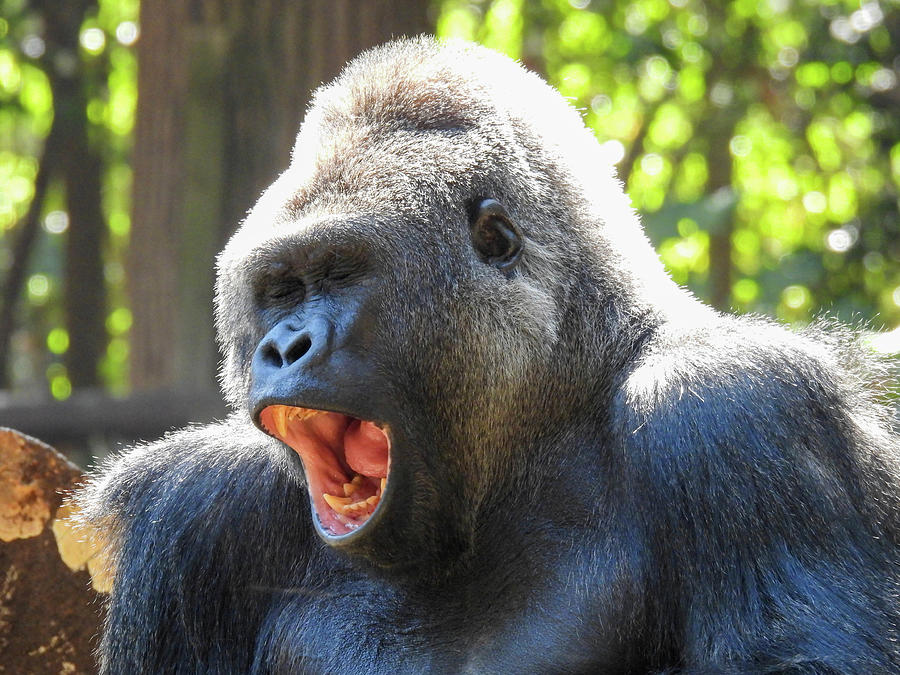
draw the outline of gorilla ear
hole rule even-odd
[[[476,205],[471,218],[471,239],[474,248],[483,262],[502,270],[509,270],[518,262],[523,246],[523,236],[501,204],[493,199],[484,199]]]

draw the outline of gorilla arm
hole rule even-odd
[[[724,330],[658,338],[650,352],[631,373],[616,402],[624,448],[625,475],[649,540],[655,578],[648,583],[660,624],[656,629],[681,657],[683,672],[894,672],[898,667],[896,611],[888,599],[897,595],[896,543],[896,503],[881,503],[897,493],[888,468],[877,464],[893,452],[884,421],[871,418],[874,405],[855,400],[845,385],[852,377],[825,348],[761,322],[727,318]]]
[[[236,416],[225,421],[174,432],[156,442],[133,449],[113,462],[77,497],[82,516],[109,540],[116,571],[106,624],[116,630],[105,630],[102,648],[103,672],[178,672],[182,671],[249,672],[258,626],[271,602],[275,579],[289,579],[286,569],[302,575],[311,528],[304,490],[296,487],[302,481],[275,442]]]

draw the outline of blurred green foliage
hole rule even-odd
[[[897,214],[900,183],[900,4],[895,0],[722,0],[439,0],[437,34],[477,40],[542,71],[582,112],[610,160],[616,164],[659,252],[674,278],[709,299],[716,266],[710,261],[711,239],[726,231],[729,301],[737,310],[773,314],[791,322],[804,322],[824,311],[850,321],[860,316],[888,329],[900,324],[900,221]],[[9,268],[13,237],[32,197],[42,149],[53,115],[48,68],[71,76],[88,71],[90,141],[103,149],[104,165],[103,208],[109,233],[104,270],[108,294],[108,346],[101,368],[106,386],[113,392],[126,390],[131,317],[125,290],[131,184],[130,155],[137,94],[138,0],[100,0],[81,25],[78,53],[46,53],[41,13],[26,0],[0,0],[0,276]],[[29,270],[22,327],[13,338],[13,386],[66,398],[72,391],[61,357],[70,345],[61,307],[62,243],[68,224],[60,185],[50,186],[42,217],[43,232]]]
[[[730,304],[737,310],[773,314],[790,322],[805,322],[824,311],[850,321],[864,316],[877,327],[900,324],[900,222],[897,203],[900,184],[900,58],[900,5],[896,2],[833,0],[483,0],[443,0],[437,33],[483,42],[541,71],[578,107],[615,163],[658,251],[675,279],[709,299],[711,282],[710,237],[727,224],[730,229]]]
[[[94,77],[80,77],[88,94],[87,114],[91,144],[100,148],[104,161],[102,206],[109,232],[104,269],[109,306],[107,351],[100,366],[105,386],[114,393],[127,390],[128,332],[131,317],[127,306],[124,265],[130,222],[131,169],[129,164],[137,96],[137,63],[133,46],[138,36],[138,0],[99,0],[95,12],[89,12],[81,25],[78,53],[48,52],[43,15],[26,0],[0,0],[0,186],[0,279],[10,267],[12,240],[34,194],[34,182],[53,114],[53,96],[46,70],[52,68],[58,76],[78,77],[89,71]],[[58,400],[69,396],[72,388],[61,358],[69,346],[69,336],[63,321],[62,301],[63,239],[69,226],[62,185],[50,185],[41,219],[43,233],[31,258],[21,329],[14,334],[11,371],[13,388],[38,392],[48,390]]]

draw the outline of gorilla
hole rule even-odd
[[[84,523],[106,540],[114,576],[100,656],[105,673],[900,673],[900,475],[898,432],[879,384],[885,373],[853,334],[833,327],[793,332],[762,318],[726,316],[704,305],[670,279],[650,246],[616,176],[577,113],[555,90],[518,64],[483,47],[418,38],[393,42],[364,54],[315,94],[286,171],[267,189],[218,259],[216,314],[223,391],[232,411],[224,421],[179,431],[127,451],[98,470],[76,498]]]

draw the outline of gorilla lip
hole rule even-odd
[[[291,447],[300,457],[306,474],[311,502],[322,529],[327,535],[337,537],[354,531],[366,523],[379,505],[387,483],[390,460],[390,441],[386,432],[378,424],[335,412],[311,409],[287,405],[276,404],[265,407],[259,415],[260,422],[269,433]]]

